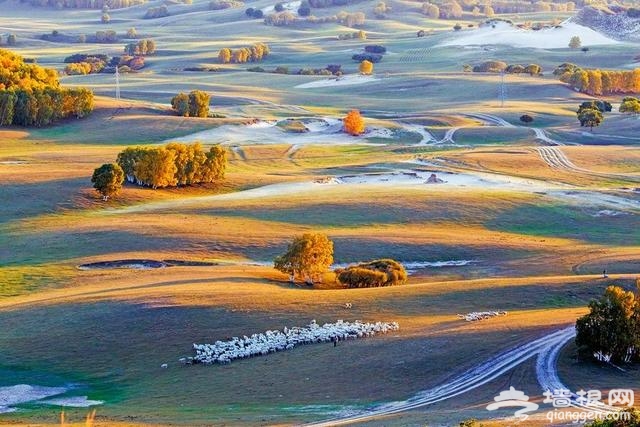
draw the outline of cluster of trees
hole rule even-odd
[[[355,39],[366,40],[367,36],[366,33],[362,30],[361,30],[353,32],[339,34],[337,37],[338,40],[344,40]]]
[[[172,107],[180,116],[187,117],[198,117],[203,118],[208,117],[209,111],[210,95],[206,92],[198,90],[194,90],[187,94],[181,92],[172,98],[171,103]]]
[[[382,1],[381,1],[374,7],[373,11],[374,15],[377,19],[385,19],[387,18],[387,14],[392,11],[392,8]]]
[[[224,48],[219,51],[218,57],[219,62],[224,64],[229,63],[235,63],[258,62],[262,61],[262,59],[270,54],[270,48],[264,43],[257,43],[250,47],[245,47],[234,50],[228,48]]]
[[[226,152],[224,148],[218,145],[212,146],[209,151],[205,151],[200,143],[190,144],[170,143],[163,147],[128,147],[117,155],[117,165],[122,168],[127,181],[143,186],[148,186],[154,189],[166,187],[190,185],[215,182],[224,178],[227,163]]]
[[[68,64],[65,68],[65,73],[69,75],[83,75],[102,72],[107,73],[115,73],[115,67],[119,67],[119,72],[125,72],[136,71],[141,69],[145,66],[144,57],[140,56],[131,56],[127,55],[111,57],[103,54],[75,54],[65,58],[64,62]]]
[[[94,41],[97,43],[114,43],[118,41],[119,39],[117,35],[116,31],[110,30],[106,30],[102,31],[96,31]],[[86,38],[84,42],[88,41],[86,40]]]
[[[25,63],[22,57],[6,50],[0,50],[0,97],[0,126],[16,125],[21,126],[46,126],[61,119],[74,116],[80,118],[89,114],[93,109],[93,93],[86,89],[65,89],[60,87],[56,70],[43,68],[35,64]]]
[[[365,126],[364,119],[358,110],[351,110],[345,117],[343,120],[343,131],[351,135],[356,136],[361,135],[365,130]]]
[[[336,6],[343,6],[357,2],[359,0],[308,0],[309,5],[314,8],[326,8]]]
[[[575,10],[576,4],[573,2],[558,2],[506,0],[496,0],[485,2],[481,4],[474,0],[449,0],[442,3],[438,3],[424,2],[421,8],[421,12],[425,15],[433,19],[460,19],[465,11],[469,12],[476,16],[483,14],[487,17],[492,17],[497,13],[501,14],[512,13],[549,12],[555,11],[560,12],[570,12]]]
[[[152,19],[164,17],[169,16],[169,12],[167,6],[165,5],[161,5],[163,6],[154,7],[147,9],[147,10],[144,16],[144,19]]]
[[[350,27],[355,27],[364,25],[366,17],[363,12],[356,12],[350,13],[345,11],[341,11],[335,15],[322,17],[317,17],[312,15],[305,18],[300,18],[288,11],[285,11],[267,15],[264,19],[265,25],[282,26],[286,26],[291,25],[299,21],[315,24],[332,23],[338,23]]]
[[[339,76],[344,75],[340,64],[330,64],[324,68],[303,68],[298,70],[295,74],[302,75],[313,75],[328,76],[332,75]],[[289,74],[289,68],[282,66],[277,66],[272,72],[278,74]],[[247,69],[247,71],[254,72],[266,72],[265,68],[259,67],[252,67]]]
[[[244,2],[233,0],[212,0],[209,4],[209,10],[220,10],[232,8],[240,8],[244,6]]]
[[[29,2],[32,6],[43,7],[52,7],[58,9],[68,8],[87,9],[104,9],[106,7],[110,9],[116,9],[125,8],[146,3],[146,0],[29,0]]]
[[[352,55],[352,59],[361,63],[364,61],[367,61],[372,63],[376,63],[380,62],[383,58],[383,56],[386,52],[386,48],[381,45],[368,45],[364,47],[364,53],[361,53]]]
[[[273,267],[277,270],[290,275],[290,279],[292,282],[297,279],[301,279],[310,284],[322,279],[322,275],[328,271],[333,262],[333,243],[326,235],[319,233],[306,233],[301,236],[295,237],[284,254],[275,258]]]
[[[616,286],[609,286],[602,297],[598,300],[591,301],[589,305],[590,312],[576,321],[576,344],[581,356],[588,359],[608,360],[612,363],[630,363],[640,361],[640,294],[628,291]]]
[[[564,63],[554,70],[554,74],[563,82],[568,84],[576,90],[592,95],[607,95],[619,93],[640,93],[640,68],[632,70],[617,70],[583,69],[574,64]]]
[[[9,34],[6,39],[6,43],[8,46],[12,46],[16,45],[17,41],[17,38],[15,34]],[[1,34],[0,37],[0,44],[2,44],[3,40]]]
[[[490,5],[496,13],[503,14],[541,12],[574,12],[576,5],[573,1],[549,2],[541,1],[533,2],[529,1],[493,0]]]
[[[494,73],[500,73],[504,72],[510,74],[528,74],[532,76],[537,76],[542,74],[542,67],[537,64],[522,65],[520,64],[508,64],[502,61],[490,60],[474,66],[466,65],[466,64],[462,67],[465,72],[473,71],[471,72]]]
[[[618,110],[622,113],[626,113],[639,114],[640,112],[640,99],[633,97],[624,97]]]
[[[360,288],[377,287],[399,285],[406,283],[408,277],[406,271],[401,263],[391,259],[380,259],[347,267],[347,268],[335,270],[336,280],[341,284],[351,288]]]
[[[249,17],[256,19],[261,19],[265,16],[264,15],[263,11],[261,9],[257,9],[250,7],[245,10],[245,14]]]
[[[129,43],[124,47],[124,51],[127,55],[134,56],[139,56],[152,55],[156,53],[156,45],[154,39],[143,39],[136,42]]]

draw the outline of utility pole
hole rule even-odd
[[[501,79],[499,91],[500,103],[500,107],[504,107],[506,99],[507,94],[506,93],[505,77],[505,73],[503,70],[501,73]]]
[[[120,88],[119,73],[119,69],[118,65],[116,65],[115,70],[115,95],[117,100],[120,100]]]

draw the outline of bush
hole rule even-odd
[[[280,12],[284,11],[284,7],[282,3],[276,3],[274,7],[274,9],[276,12]]]
[[[521,116],[520,117],[520,121],[524,122],[522,123],[528,123],[526,124],[533,122],[533,120],[534,120],[532,116],[525,114]]]
[[[169,12],[167,6],[163,5],[164,6],[149,8],[146,12],[144,16],[144,19],[152,19],[164,17],[169,16]]]
[[[232,8],[240,8],[244,6],[244,3],[240,2],[241,1],[229,0],[212,0],[209,4],[209,9],[212,10],[222,10]]]
[[[301,16],[306,17],[310,15],[311,13],[311,9],[308,3],[309,2],[304,1],[306,2],[302,2],[300,7],[298,9],[298,14]]]
[[[372,63],[377,63],[381,61],[383,57],[383,55],[379,54],[367,53],[364,53],[360,54],[354,54],[351,58],[355,61],[361,62],[365,60],[366,60]]]
[[[386,47],[385,47],[381,45],[368,45],[364,47],[365,52],[370,53],[381,54],[385,54],[386,52]]]
[[[275,68],[274,73],[281,74],[289,74],[289,70],[288,67],[280,66],[279,66]]]
[[[499,73],[505,71],[507,67],[507,64],[501,61],[487,61],[483,63],[473,67],[473,72],[486,72]]]
[[[337,280],[342,284],[352,288],[377,287],[398,285],[406,283],[408,277],[405,268],[398,262],[391,259],[381,259],[355,265],[341,270],[337,270]]]

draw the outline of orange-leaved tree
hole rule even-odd
[[[363,118],[358,110],[351,110],[343,120],[343,128],[345,132],[353,136],[357,136],[363,133],[365,129],[364,119]]]
[[[373,70],[373,63],[367,60],[363,60],[360,64],[359,69],[360,73],[364,75],[368,75],[372,74]]]

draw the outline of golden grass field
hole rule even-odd
[[[242,8],[211,12],[206,1],[170,5],[171,17],[141,20],[147,7],[161,5],[157,2],[111,12],[112,24],[99,24],[100,11],[36,9],[8,0],[0,3],[0,29],[18,34],[17,52],[60,70],[64,56],[80,52],[120,54],[122,45],[50,43],[38,38],[45,33],[89,34],[107,28],[123,33],[129,26],[155,39],[160,49],[142,72],[122,76],[122,100],[114,99],[113,77],[105,74],[62,77],[63,84],[91,87],[98,96],[91,117],[40,129],[1,129],[0,139],[0,389],[17,384],[82,385],[70,393],[105,402],[96,408],[95,426],[226,425],[294,425],[331,418],[336,412],[404,399],[442,383],[498,353],[568,325],[587,312],[587,304],[613,283],[632,290],[640,270],[639,197],[640,161],[637,118],[611,112],[593,133],[579,127],[573,111],[588,96],[574,92],[551,76],[554,67],[567,60],[587,66],[625,67],[629,63],[628,45],[593,46],[587,55],[567,49],[518,49],[505,45],[487,50],[438,47],[451,33],[453,22],[423,18],[414,1],[389,1],[393,11],[388,20],[369,19],[373,5],[366,1],[343,8],[367,13],[368,43],[386,45],[390,52],[375,68],[376,80],[367,84],[307,89],[296,87],[320,77],[246,72],[247,64],[218,65],[218,49],[268,42],[273,52],[261,66],[299,68],[342,63],[348,74],[357,71],[349,56],[363,47],[361,40],[336,41],[336,35],[354,30],[337,24],[281,28],[246,19]],[[167,143],[209,129],[215,131],[203,144],[226,143],[229,165],[225,181],[214,185],[154,190],[128,185],[106,204],[90,185],[91,172],[102,163],[112,162],[125,146]],[[306,232],[324,232],[334,241],[337,264],[388,257],[407,262],[469,260],[467,266],[418,268],[404,286],[369,289],[341,289],[331,273],[313,287],[291,283],[269,265],[294,236]],[[177,358],[191,355],[193,344],[308,323],[314,318],[320,323],[338,320],[397,321],[402,329],[390,335],[332,345],[311,345],[227,365],[181,366]],[[368,422],[361,425],[454,425],[474,417],[488,426],[511,425],[508,411],[490,415],[484,407],[510,385],[525,390],[536,401],[542,400],[532,359],[482,387],[451,400]],[[390,130],[392,137],[371,136],[336,145],[325,135],[300,141],[286,132],[272,142],[269,130],[256,129],[251,144],[237,139],[255,119],[341,118],[351,108],[361,109],[370,128]],[[572,388],[635,388],[640,380],[636,367],[623,373],[610,366],[575,361],[576,348],[572,342],[562,351],[558,366],[561,379]],[[462,73],[462,65],[490,58],[516,63],[542,63],[545,77],[508,76],[508,100],[502,108],[497,97],[500,76]],[[175,93],[198,88],[212,92],[212,108],[226,118],[195,119],[173,116],[168,103]],[[375,177],[379,174],[430,173],[443,177],[466,177],[462,184],[437,186],[380,180],[374,183],[318,184],[324,177]],[[0,425],[60,425],[60,407],[27,402],[0,416]],[[126,259],[205,261],[211,266],[179,266],[142,270],[122,269],[80,270],[80,264]],[[542,128],[575,167],[551,167],[538,150],[548,145],[531,128]],[[496,309],[509,315],[476,322],[463,322],[457,314]],[[65,408],[66,425],[83,425],[89,408]],[[495,126],[471,115],[479,113],[503,118],[514,127]],[[183,72],[193,66],[221,67],[221,72]],[[553,19],[546,13],[509,18],[536,20]],[[528,128],[518,120],[525,113],[536,117]],[[435,33],[419,40],[414,33],[423,28]],[[540,415],[526,425],[549,425]],[[270,7],[273,2],[258,0],[251,7]],[[436,140],[421,144],[421,130]],[[466,13],[462,23],[482,21]],[[453,141],[441,141],[454,128]]]

